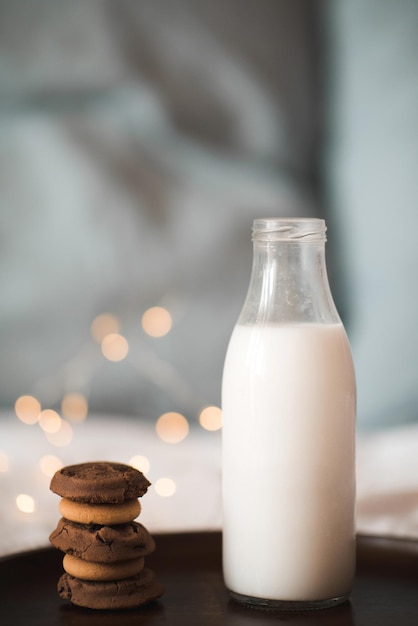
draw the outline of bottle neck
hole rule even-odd
[[[255,220],[253,238],[254,246],[252,274],[246,300],[238,322],[244,324],[309,323],[329,324],[338,323],[340,319],[334,304],[328,282],[325,258],[325,223],[321,220],[281,220]]]

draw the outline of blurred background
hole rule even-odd
[[[252,263],[251,225],[255,217],[304,216],[325,218],[328,226],[327,263],[332,290],[352,346],[358,380],[357,529],[361,533],[418,538],[418,301],[415,276],[418,265],[418,3],[411,0],[73,0],[0,0],[0,490],[0,555],[44,545],[57,520],[58,501],[49,490],[49,479],[60,466],[100,458],[134,464],[153,482],[140,519],[152,531],[221,529],[221,376],[227,344],[246,295]]]
[[[418,4],[412,0],[336,0],[332,2],[305,0],[117,0],[0,0],[0,184],[1,218],[0,275],[0,402],[3,410],[13,409],[18,398],[29,395],[38,402],[21,400],[21,415],[48,408],[75,420],[83,420],[87,412],[155,420],[172,411],[197,424],[205,407],[213,407],[211,429],[218,429],[222,367],[228,339],[245,297],[251,269],[251,223],[259,216],[314,216],[326,218],[328,228],[327,261],[333,293],[351,341],[358,378],[359,429],[380,429],[418,419],[418,301],[414,275],[418,262]]]

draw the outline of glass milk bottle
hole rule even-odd
[[[255,219],[253,226],[254,257],[250,285],[244,306],[230,339],[225,362],[222,387],[223,429],[223,564],[225,584],[234,600],[255,606],[288,609],[318,608],[332,606],[347,599],[352,587],[355,565],[355,422],[356,400],[355,377],[349,344],[330,292],[325,265],[325,221],[320,219],[277,219]]]

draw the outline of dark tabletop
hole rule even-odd
[[[165,594],[157,603],[135,610],[120,612],[87,610],[75,607],[59,598],[56,592],[56,583],[62,571],[62,554],[55,549],[47,548],[0,559],[0,626],[6,626],[134,626],[164,625],[169,626],[259,626],[287,622],[295,626],[418,626],[418,542],[360,537],[358,541],[358,560],[356,581],[351,601],[334,608],[307,612],[289,613],[266,612],[241,606],[230,600],[223,583],[221,565],[221,533],[187,533],[155,535],[157,546],[155,554],[147,558],[147,565],[155,571],[165,587]]]

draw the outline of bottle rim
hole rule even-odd
[[[320,218],[292,217],[282,217],[278,218],[258,218],[253,221],[252,236],[252,241],[265,241],[302,242],[326,242],[326,228],[325,220]]]

